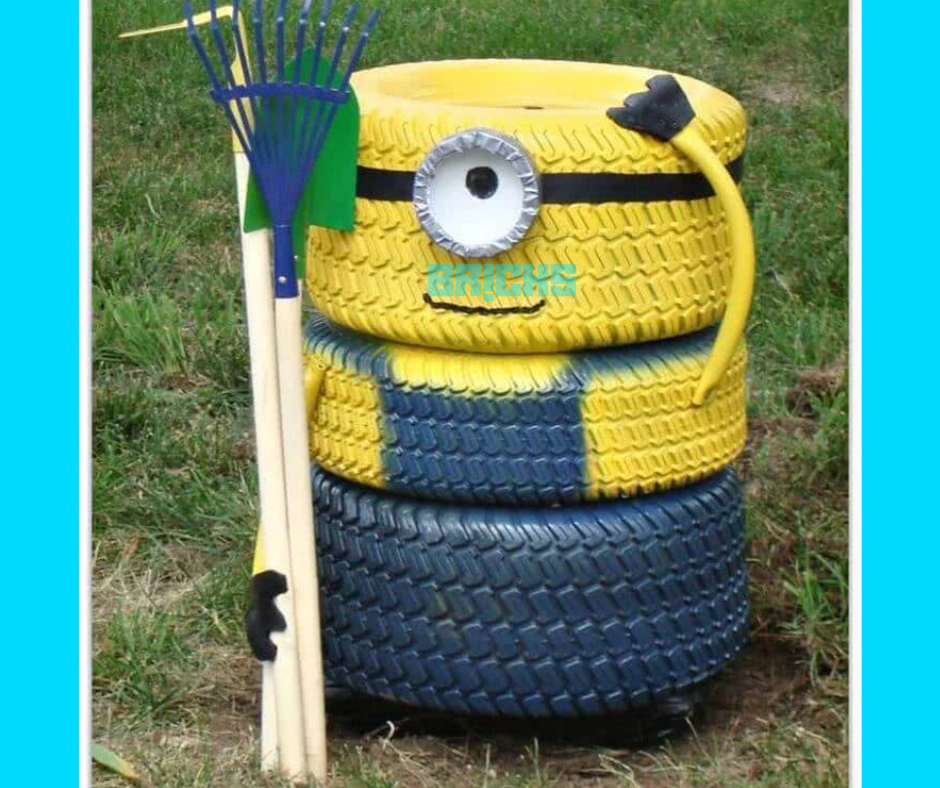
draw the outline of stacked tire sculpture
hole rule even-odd
[[[354,690],[428,708],[486,715],[567,718],[636,709],[681,693],[713,675],[737,653],[746,637],[747,611],[743,490],[730,468],[745,441],[745,345],[739,345],[725,374],[703,406],[692,405],[693,395],[728,300],[732,242],[722,205],[700,172],[669,143],[620,127],[605,114],[656,73],[628,67],[537,61],[447,61],[384,67],[358,73],[354,82],[361,111],[358,194],[353,232],[311,228],[308,238],[308,292],[318,312],[307,328],[311,439],[328,679]],[[696,129],[733,176],[739,179],[745,134],[744,112],[733,98],[694,79],[677,78],[695,110]],[[487,264],[507,265],[510,279],[526,266],[575,266],[575,294],[486,288]],[[519,176],[523,208],[505,239],[481,237],[507,217],[479,213],[493,191]],[[429,272],[439,266],[474,266],[484,284],[449,298],[430,293]],[[470,197],[444,188],[447,178],[471,191]]]

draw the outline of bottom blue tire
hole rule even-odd
[[[592,716],[641,708],[670,699],[711,677],[738,653],[746,637],[748,610],[743,493],[731,469],[679,490],[627,499],[566,507],[538,508],[448,505],[409,498],[356,485],[317,469],[313,475],[327,681],[358,692],[425,708],[480,715],[539,718]]]

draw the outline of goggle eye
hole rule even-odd
[[[540,201],[538,174],[530,157],[516,139],[492,130],[477,128],[458,133],[443,140],[427,155],[416,173],[414,185],[414,203],[419,220],[431,239],[442,248],[465,257],[489,257],[509,249],[526,235],[538,212]]]

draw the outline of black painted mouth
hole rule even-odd
[[[534,314],[544,307],[547,301],[543,298],[535,304],[526,306],[508,307],[496,307],[468,306],[445,302],[434,301],[426,292],[423,296],[424,302],[433,308],[467,314],[495,315],[510,314]]]

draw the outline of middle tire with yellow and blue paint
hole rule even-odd
[[[679,487],[716,473],[738,457],[745,441],[745,349],[742,343],[720,385],[703,406],[692,405],[692,394],[713,340],[714,329],[646,344],[579,352],[514,356],[450,352],[375,340],[335,326],[318,315],[307,325],[308,381],[320,387],[309,393],[311,458],[323,468],[356,483],[409,495],[452,502],[546,505],[622,497]],[[311,374],[321,366],[322,376]]]

